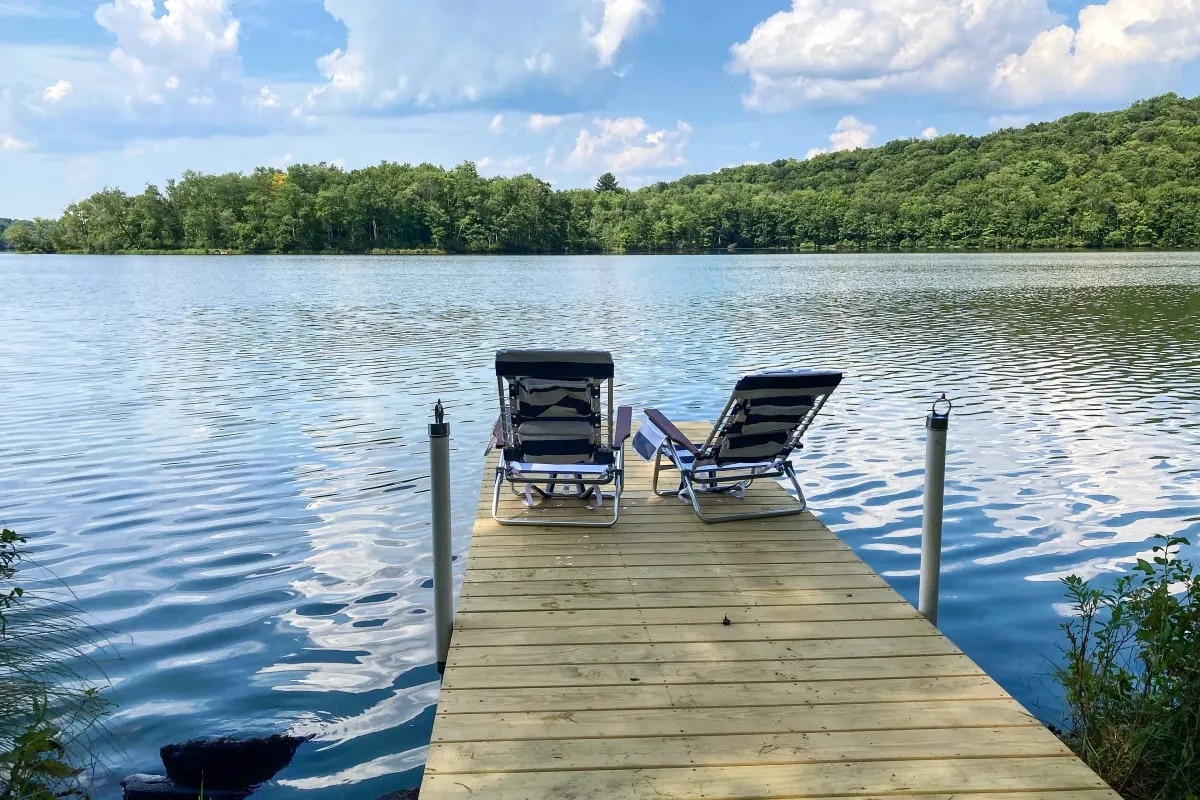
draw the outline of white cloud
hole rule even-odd
[[[268,86],[245,79],[238,54],[238,21],[232,13],[230,0],[112,0],[98,4],[93,18],[97,32],[111,36],[109,45],[62,45],[39,43],[14,43],[0,47],[0,90],[14,98],[7,120],[0,118],[0,129],[22,130],[44,152],[90,152],[100,148],[121,149],[134,138],[206,137],[217,133],[266,132],[268,123],[276,133],[291,125],[288,119],[262,112],[296,105],[309,86],[294,83]]]
[[[50,18],[67,19],[77,15],[77,10],[70,7],[46,0],[0,0],[0,18],[7,17],[39,18],[46,19]]]
[[[616,55],[624,41],[634,34],[643,20],[653,15],[657,9],[657,0],[604,0],[604,8],[601,28],[590,38],[602,66],[611,66]]]
[[[1110,0],[1106,3],[1087,6],[1080,11],[1078,29],[1063,25],[1042,32],[1019,54],[1011,54],[996,67],[992,85],[998,97],[1020,107],[1071,98],[1111,98],[1148,93],[1165,87],[1163,79],[1171,77],[1180,65],[1200,58],[1200,6],[1193,0]]]
[[[1001,115],[993,116],[988,119],[988,126],[992,129],[1015,128],[1022,128],[1028,125],[1032,120],[1027,116],[1013,114],[1015,115]]]
[[[311,106],[386,108],[390,107],[449,108],[530,89],[577,95],[580,88],[591,82],[615,79],[604,68],[656,7],[657,0],[464,0],[451,4],[440,0],[409,0],[403,14],[376,0],[324,0],[325,9],[347,29],[346,44],[317,60],[325,83],[308,95]]]
[[[528,128],[534,132],[540,132],[554,128],[558,126],[566,120],[566,116],[562,115],[548,115],[537,113],[529,115],[528,122]]]
[[[931,126],[923,130],[920,138],[927,140],[937,139],[941,135],[936,127]]]
[[[834,131],[828,136],[831,143],[831,148],[811,148],[806,155],[807,160],[819,155],[832,152],[862,149],[870,146],[871,137],[877,132],[876,126],[864,122],[853,116],[844,116],[837,124]]]
[[[8,96],[14,113],[19,106],[28,110],[36,107],[39,112],[63,113],[61,108],[48,108],[56,106],[73,106],[91,100],[92,89],[104,90],[103,75],[111,85],[113,68],[101,50],[70,45],[6,42],[0,48],[0,91]],[[58,104],[54,99],[61,91],[64,99],[68,93],[76,97],[70,104]]]
[[[0,151],[11,152],[25,150],[30,148],[30,143],[19,139],[8,133],[0,134]]]
[[[840,119],[834,131],[829,137],[835,151],[852,150],[869,147],[871,138],[877,130],[876,126],[862,122],[853,116],[847,116]]]
[[[60,102],[73,92],[74,88],[69,81],[61,79],[54,84],[45,88],[42,93],[43,100],[47,103],[56,103]]]
[[[359,117],[335,120],[311,129],[285,124],[262,136],[261,129],[222,129],[215,132],[192,133],[186,130],[173,134],[145,125],[136,125],[109,150],[88,149],[82,156],[48,148],[41,131],[4,119],[4,90],[0,87],[0,133],[9,132],[32,145],[28,151],[0,154],[0,217],[57,216],[64,207],[108,185],[132,193],[140,192],[147,182],[159,185],[191,168],[214,174],[252,169],[256,165],[286,164],[280,156],[291,152],[294,161],[311,164],[343,156],[347,168],[358,168],[397,158],[398,153],[449,168],[486,153],[499,162],[509,151],[494,151],[499,141],[485,132],[492,112],[463,111],[446,114]],[[590,186],[596,177],[582,174],[572,186]],[[197,116],[224,116],[223,107],[219,115],[210,110],[198,111]],[[73,99],[84,94],[79,82]],[[282,86],[271,85],[284,98]]]
[[[1045,0],[793,0],[791,9],[774,14],[756,26],[748,39],[731,47],[733,71],[750,75],[752,89],[742,98],[746,107],[777,112],[820,100],[850,101],[898,90],[952,90],[986,81],[991,69],[1007,55],[1020,49],[1061,18],[1049,11]]]
[[[496,114],[491,120],[489,127],[489,131],[493,134],[501,134],[504,130],[504,114]]]
[[[530,172],[532,165],[532,159],[525,155],[510,155],[495,159],[486,156],[476,162],[477,169],[483,176],[510,176],[524,174]]]
[[[679,121],[674,128],[652,131],[643,118],[637,117],[594,119],[591,129],[581,129],[575,141],[575,147],[566,159],[566,167],[578,171],[611,171],[620,175],[636,170],[656,171],[681,166],[687,162],[684,153],[692,128],[687,122]]]
[[[237,56],[239,23],[232,13],[228,0],[164,0],[161,14],[157,13],[154,0],[113,0],[98,6],[94,15],[96,22],[116,37],[117,45],[108,58],[133,82],[129,99],[157,104],[165,101],[164,93],[175,92],[185,80],[202,85],[234,76],[238,72]]]
[[[524,59],[524,64],[527,71],[538,73],[548,74],[553,71],[554,63],[554,58],[550,53],[544,52],[539,52]]]
[[[267,86],[262,86],[257,97],[253,103],[254,107],[261,110],[273,109],[279,107],[279,97]]]

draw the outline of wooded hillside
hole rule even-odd
[[[8,244],[5,235],[7,228],[18,221],[6,218],[5,218],[0,218],[0,251],[8,250]]]
[[[604,181],[595,188],[557,191],[536,177],[482,178],[470,162],[451,169],[386,162],[350,172],[325,164],[296,164],[285,171],[260,167],[250,174],[205,175],[193,172],[133,196],[108,188],[68,208],[59,220],[13,225],[6,234],[12,247],[28,251],[229,250],[248,252],[356,252],[427,249],[461,252],[547,253],[632,250],[664,252],[721,248],[847,248],[1200,247],[1200,100],[1167,95],[1112,113],[1085,113],[979,137],[949,135],[930,140],[897,140],[877,148],[733,168],[627,191]]]

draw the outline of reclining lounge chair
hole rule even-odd
[[[613,387],[614,363],[609,352],[576,350],[500,350],[496,357],[496,373],[501,413],[493,431],[493,445],[501,449],[495,480],[491,515],[499,524],[609,527],[619,519],[623,474],[623,444],[629,437],[632,409],[624,406],[614,411]],[[569,518],[545,516],[500,517],[499,512],[501,492],[506,483],[532,507],[539,500],[571,497],[581,500],[592,511],[604,505],[604,487],[612,487],[612,516],[597,519],[597,515]],[[607,403],[603,399],[607,382]]]
[[[694,444],[663,414],[654,408],[645,411],[648,422],[641,427],[633,445],[645,459],[654,458],[653,489],[658,496],[678,495],[691,503],[699,518],[709,523],[802,513],[807,505],[789,457],[802,446],[801,439],[830,394],[842,380],[841,372],[815,371],[789,371],[753,374],[740,378],[716,424],[702,444]],[[756,479],[771,479],[787,477],[800,498],[797,507],[719,515],[705,514],[701,508],[700,495],[706,493],[731,493],[737,496]],[[680,481],[676,490],[660,491],[658,485],[661,471],[679,469]]]

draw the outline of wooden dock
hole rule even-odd
[[[1098,777],[811,514],[708,526],[677,498],[657,499],[650,491],[650,467],[630,450],[621,520],[611,529],[500,527],[489,516],[495,454],[489,456],[421,792],[422,800],[449,798],[875,798],[913,795],[932,800],[968,795],[977,800],[1120,800]],[[709,498],[706,503],[769,506],[795,502],[770,480],[740,498]],[[547,517],[562,513],[549,503],[526,513]],[[694,424],[683,431],[701,438],[708,427]],[[504,501],[514,514],[522,507],[515,497]]]

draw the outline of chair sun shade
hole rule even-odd
[[[753,374],[740,378],[714,427],[702,445],[693,444],[661,411],[646,409],[647,421],[633,443],[643,458],[654,460],[653,489],[658,496],[678,495],[690,503],[699,517],[707,523],[796,514],[805,511],[806,502],[789,457],[802,446],[801,439],[832,391],[842,381],[842,373],[829,371],[790,371]],[[707,493],[727,493],[739,496],[756,479],[788,478],[799,497],[798,506],[764,511],[747,511],[720,515],[706,514],[701,508],[700,495]],[[661,491],[658,487],[661,471],[678,469],[681,481],[675,490]]]
[[[500,412],[493,434],[493,445],[501,450],[493,494],[492,515],[500,524],[549,525],[607,527],[619,519],[623,474],[623,444],[629,436],[632,408],[614,409],[613,389],[614,363],[609,352],[580,350],[500,350],[495,359]],[[577,519],[499,516],[500,497],[505,483],[531,507],[539,500],[570,497],[580,499],[590,511],[604,506],[604,489],[611,486],[612,514],[603,518],[583,516]]]

